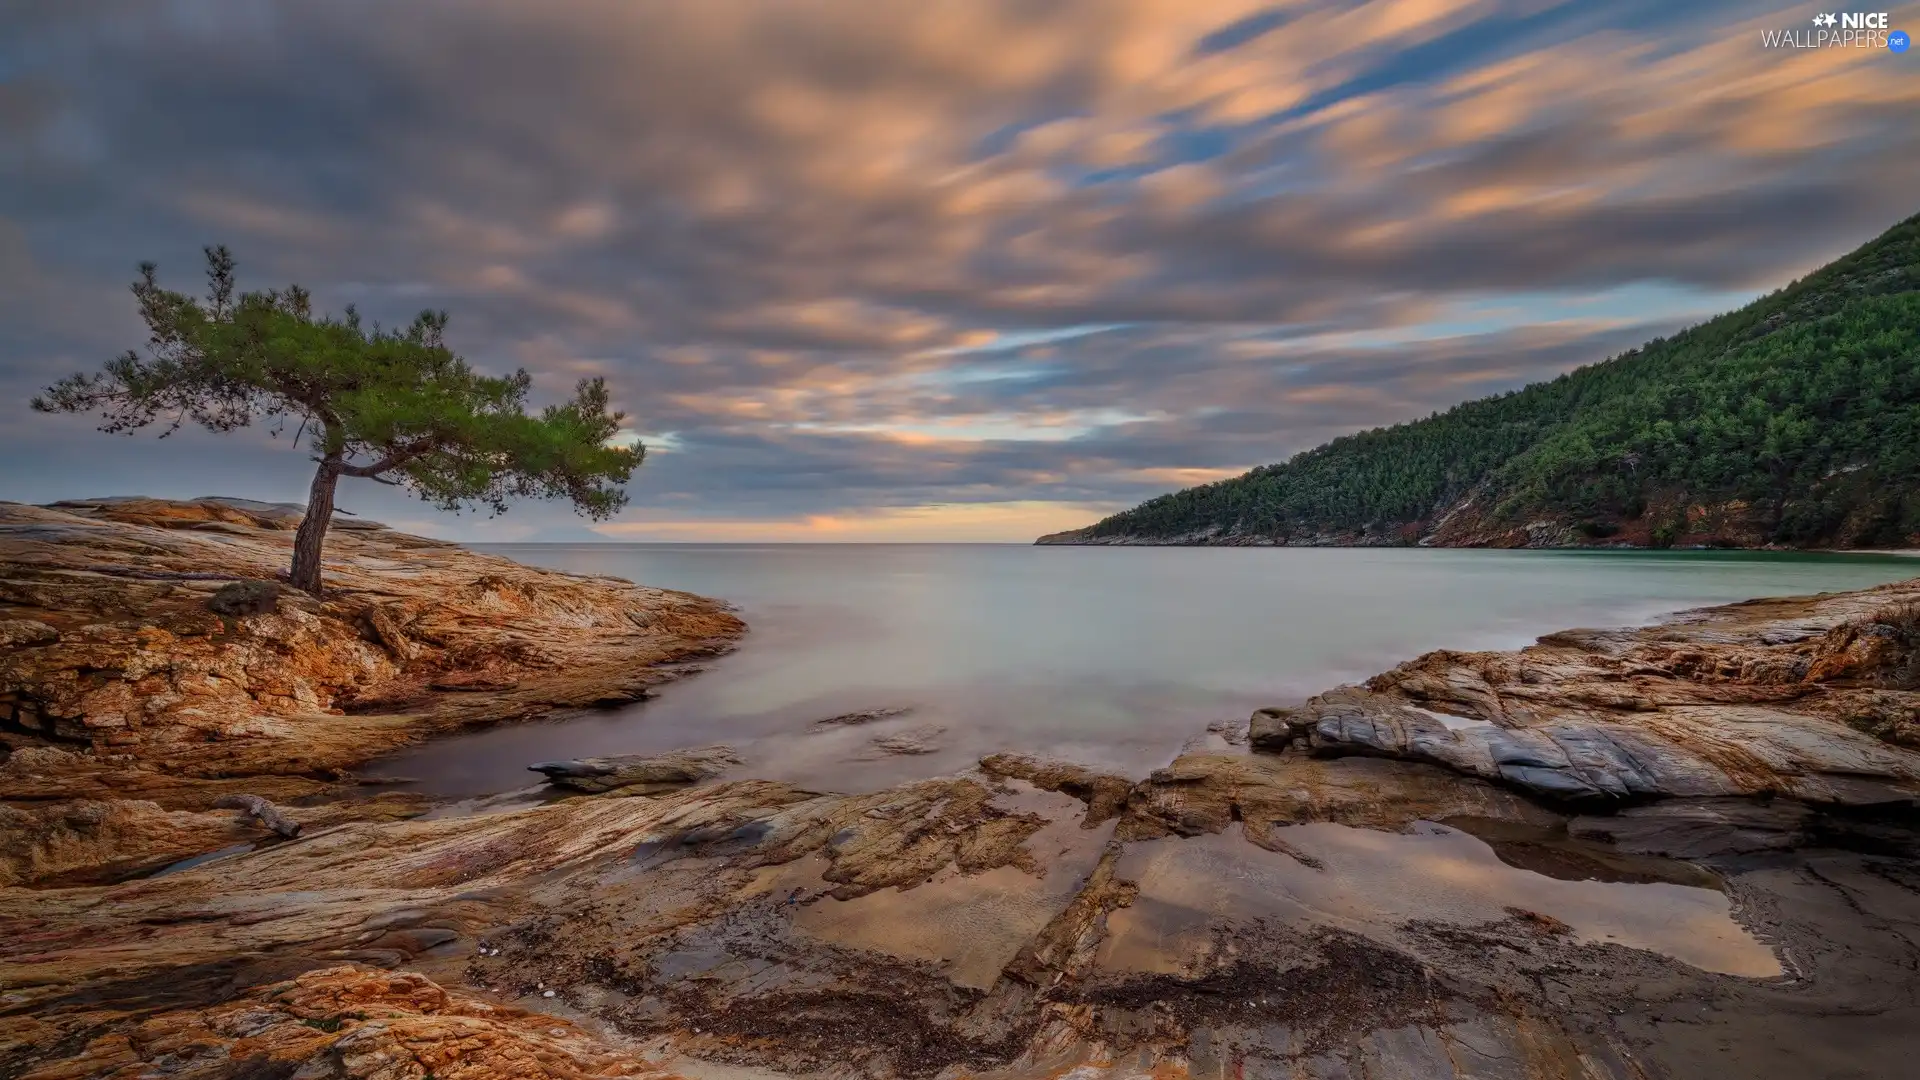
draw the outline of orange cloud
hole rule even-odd
[[[770,519],[628,520],[596,525],[593,530],[610,539],[629,541],[724,542],[911,543],[929,542],[1026,543],[1041,534],[1075,528],[1124,508],[1122,503],[1007,502],[916,505]]]

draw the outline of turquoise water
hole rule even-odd
[[[1366,677],[1432,648],[1509,648],[1567,627],[1630,624],[1682,609],[1754,597],[1852,589],[1920,575],[1920,561],[1894,556],[1721,552],[1567,552],[1394,549],[1047,548],[1005,545],[500,545],[485,548],[521,562],[696,592],[733,602],[752,628],[739,651],[632,709],[459,736],[384,762],[378,773],[416,778],[421,790],[478,795],[526,786],[530,761],[728,742],[748,760],[741,773],[836,788],[867,787],[963,768],[985,752],[1004,749],[1057,754],[1138,773],[1162,763],[1210,724]],[[817,729],[813,720],[882,707],[912,711],[877,724]]]

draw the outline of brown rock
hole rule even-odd
[[[1545,824],[1558,818],[1506,790],[1421,764],[1362,758],[1328,760],[1297,755],[1197,753],[1182,756],[1135,787],[1119,827],[1119,838],[1131,840],[1219,833],[1238,820],[1250,841],[1267,847],[1273,827],[1318,822],[1397,830],[1419,820],[1472,817]]]
[[[210,1007],[169,1012],[120,1031],[94,1038],[65,1060],[48,1062],[21,1074],[22,1080],[130,1079],[164,1074],[186,1076],[295,1075],[354,1080],[495,1080],[499,1078],[566,1080],[605,1077],[666,1078],[671,1075],[604,1043],[567,1020],[490,1003],[467,993],[450,992],[423,976],[347,965],[312,970],[285,982],[261,985],[239,999]]]
[[[1125,806],[1134,785],[1132,781],[1118,775],[1103,773],[1072,763],[1013,754],[1001,753],[982,758],[979,763],[981,770],[992,776],[1023,780],[1045,790],[1061,792],[1085,803],[1087,808],[1081,827],[1091,828],[1117,817]]]
[[[215,613],[237,618],[270,614],[278,611],[283,588],[273,581],[244,581],[222,586],[209,598],[206,606]]]
[[[812,727],[821,728],[862,725],[909,714],[913,710],[905,707],[888,707],[840,714],[814,721]]]
[[[174,808],[205,807],[210,797],[240,791],[282,801],[312,795],[334,775],[434,733],[642,696],[647,685],[676,676],[678,662],[729,648],[744,626],[712,600],[604,579],[539,570],[356,520],[328,539],[330,596],[323,602],[294,592],[225,626],[207,607],[237,580],[267,585],[288,563],[297,509],[232,500],[115,499],[37,507],[0,502],[0,627],[37,645],[0,651],[1,749],[55,744],[77,752],[61,777],[0,772],[0,799],[147,797]]]
[[[52,627],[42,622],[29,619],[0,620],[0,648],[16,648],[50,644],[59,640],[59,633]]]
[[[649,795],[680,788],[717,776],[741,760],[731,747],[716,745],[675,751],[666,754],[596,757],[531,764],[527,769],[544,774],[551,785],[589,793],[614,792],[625,795]]]
[[[1686,614],[1660,626],[1632,630],[1563,632],[1511,653],[1434,651],[1357,686],[1328,691],[1293,709],[1261,710],[1250,723],[1254,747],[1275,752],[1298,747],[1319,755],[1363,754],[1427,762],[1557,800],[1588,803],[1783,795],[1814,803],[1869,805],[1920,798],[1919,690],[1914,689],[1920,640],[1920,581],[1858,592],[1751,602]]]

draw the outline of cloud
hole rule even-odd
[[[1919,81],[1891,54],[1763,51],[1759,30],[1798,23],[1787,4],[1444,0],[1264,3],[1238,0],[969,0],[963,3],[426,0],[398,6],[363,0],[105,0],[7,8],[0,73],[0,402],[0,463],[59,459],[50,470],[9,468],[0,495],[37,498],[213,481],[296,499],[304,489],[298,457],[238,475],[216,439],[120,442],[22,411],[25,394],[141,339],[123,284],[145,257],[184,283],[204,242],[229,242],[249,283],[304,282],[320,302],[399,322],[424,305],[453,311],[452,340],[482,367],[533,369],[541,394],[605,374],[638,431],[673,434],[642,470],[627,521],[660,536],[787,535],[845,520],[858,535],[1033,535],[1078,505],[1086,518],[1165,489],[1273,460],[1357,427],[1402,420],[1596,359],[1804,271],[1920,207]],[[528,507],[493,527],[449,520],[448,531],[572,529],[561,510]],[[382,490],[368,505],[419,517]]]

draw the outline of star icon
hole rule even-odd
[[[1832,14],[1827,14],[1818,14],[1813,17],[1811,21],[1814,26],[1833,26],[1837,21],[1836,17]]]

